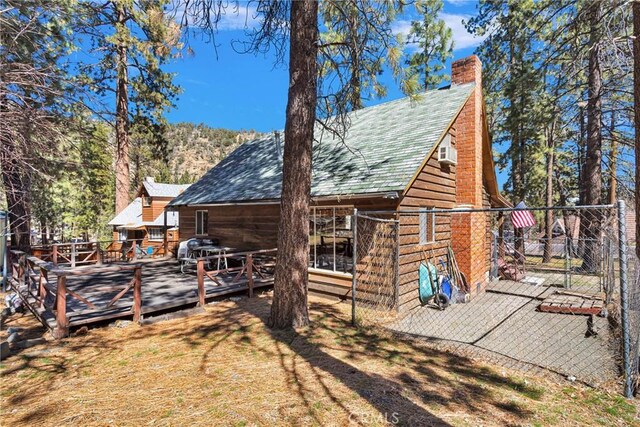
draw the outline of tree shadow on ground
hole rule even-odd
[[[313,301],[310,305],[312,319],[310,327],[296,331],[272,330],[266,326],[270,308],[270,300],[265,296],[207,307],[207,313],[183,319],[124,329],[102,328],[90,331],[86,336],[71,337],[47,346],[64,350],[63,355],[50,355],[26,351],[20,363],[15,362],[3,371],[3,375],[19,375],[26,372],[33,376],[5,399],[8,405],[35,405],[52,397],[52,392],[61,382],[108,362],[115,363],[126,348],[149,340],[154,347],[182,343],[192,355],[199,354],[198,374],[204,380],[219,381],[219,371],[234,361],[220,358],[233,353],[255,365],[255,370],[269,370],[265,375],[283,379],[290,394],[297,396],[294,404],[304,406],[307,415],[318,425],[326,422],[318,405],[326,401],[346,419],[362,425],[391,422],[402,425],[450,425],[443,417],[434,415],[435,411],[453,415],[462,413],[488,419],[521,423],[533,414],[513,400],[506,399],[501,395],[513,392],[524,398],[539,399],[543,392],[522,382],[503,376],[466,358],[423,346],[416,342],[351,327],[343,305]],[[279,407],[281,420],[290,415],[284,405]],[[44,416],[51,407],[41,404],[39,414]],[[27,413],[21,421],[28,422],[33,415]],[[256,359],[264,362],[263,367],[256,363]]]

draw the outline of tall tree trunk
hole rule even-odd
[[[351,91],[351,102],[353,110],[358,110],[363,107],[361,91],[360,58],[360,48],[358,45],[358,27],[356,5],[349,5],[349,14],[348,18],[349,32],[349,42],[351,61],[351,70],[352,70],[350,79]]]
[[[584,155],[585,147],[585,108],[581,105],[579,109],[580,131],[578,143],[578,175],[579,205],[584,205],[586,198],[586,190],[587,186],[585,183],[585,153]],[[581,103],[582,101],[578,101]]]
[[[588,66],[588,91],[587,114],[587,140],[584,185],[585,185],[585,205],[599,205],[602,201],[602,174],[601,170],[602,148],[602,102],[601,98],[602,80],[599,57],[600,45],[600,28],[601,2],[597,0],[591,4],[590,19],[590,46]],[[601,229],[601,212],[597,210],[587,210],[583,212],[581,224],[583,231],[582,235],[585,239],[585,250],[583,256],[583,270],[590,272],[595,272],[600,259],[600,249],[599,240]]]
[[[129,134],[128,89],[127,48],[124,43],[118,46],[117,65],[116,102],[116,149],[115,172],[116,177],[115,194],[115,209],[117,214],[126,208],[129,203],[130,178],[129,157]],[[117,10],[117,19],[118,25],[125,25],[126,21],[124,6],[118,3]]]
[[[640,121],[640,2],[637,0],[633,3],[633,25],[634,29],[633,33],[635,37],[633,44],[634,49],[634,113],[635,135],[635,207],[636,219],[640,213]],[[640,221],[636,220],[636,229],[635,237],[636,245],[636,254],[640,259]],[[632,233],[631,229],[629,232]]]
[[[576,214],[565,211],[563,213],[563,218],[565,230],[568,245],[569,256],[573,257],[577,254],[574,245],[574,231]],[[556,168],[555,173],[556,182],[558,187],[558,193],[560,204],[560,206],[568,206],[568,203],[566,191],[562,183],[560,173]]]
[[[547,149],[546,192],[545,203],[547,207],[553,206],[553,177],[555,154],[555,140],[554,136],[555,130],[555,118],[548,129],[547,142]],[[549,263],[552,257],[553,239],[553,234],[554,212],[548,209],[545,213],[545,235],[546,239],[544,243],[543,256],[543,263]]]
[[[274,282],[274,295],[271,310],[270,325],[275,328],[305,327],[309,322],[307,303],[309,234],[309,221],[308,223],[311,184],[313,135],[317,97],[317,78],[318,4],[314,1],[294,1],[291,6],[290,19],[291,26],[290,37],[289,86],[286,116],[283,162],[283,174],[278,241],[278,251]]]
[[[16,144],[10,141],[4,140],[2,142],[3,146],[0,152],[0,163],[2,166],[2,177],[8,210],[12,247],[22,249],[28,249],[30,245],[31,213],[30,210],[30,178],[27,172],[20,167],[19,162],[15,157]]]
[[[615,204],[617,199],[617,168],[618,146],[618,141],[615,132],[616,123],[615,120],[615,111],[612,107],[610,127],[611,140],[610,156],[610,171],[608,201],[609,204]]]
[[[516,116],[518,110],[517,106],[521,105],[520,100],[513,91],[510,97],[510,107],[508,111],[508,121],[512,138],[511,155],[511,167],[512,165],[511,179],[513,190],[513,202],[514,206],[524,200],[524,176],[523,172],[524,152],[524,144],[519,117]],[[514,258],[517,263],[524,263],[525,259],[525,253],[524,230],[520,228],[514,228]],[[509,46],[510,78],[516,78],[513,77],[519,64],[519,59],[516,55],[515,36],[513,28],[509,28]],[[511,13],[511,5],[508,12]]]

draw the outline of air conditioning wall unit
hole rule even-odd
[[[447,134],[443,139],[438,148],[438,161],[442,164],[453,165],[457,165],[457,152],[456,148],[452,146],[451,139],[451,135]]]

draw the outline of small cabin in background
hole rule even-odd
[[[165,218],[165,208],[168,203],[188,188],[189,184],[180,185],[155,182],[153,177],[146,177],[140,186],[133,201],[122,211],[115,216],[108,224],[113,227],[113,242],[134,242],[144,251],[163,255],[164,251],[158,251],[162,246],[165,239],[176,246],[179,239],[179,212],[168,211]]]

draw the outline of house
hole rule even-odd
[[[449,87],[425,92],[416,99],[405,98],[362,109],[350,114],[350,127],[343,141],[326,138],[314,143],[313,154],[309,289],[334,295],[347,295],[351,285],[351,217],[354,209],[400,211],[439,208],[471,207],[475,208],[509,206],[499,192],[493,162],[482,94],[481,62],[475,55],[452,63],[452,83]],[[282,175],[281,136],[276,133],[243,144],[168,205],[169,209],[178,210],[181,237],[210,236],[219,239],[222,244],[240,249],[276,248]],[[421,222],[422,231],[414,224],[415,244],[398,252],[400,269],[397,287],[412,297],[395,299],[400,304],[417,299],[417,268],[423,249],[442,254],[450,243],[454,250],[471,248],[471,254],[459,265],[470,281],[480,283],[487,274],[490,254],[487,226],[465,216],[436,226],[435,219]],[[447,159],[438,161],[439,152]],[[404,276],[401,271],[412,271]],[[319,128],[316,139],[321,137]]]
[[[155,182],[155,178],[147,177],[139,187],[134,200],[107,224],[113,227],[113,241],[118,242],[134,241],[147,252],[150,246],[154,252],[162,246],[166,235],[167,241],[177,242],[179,238],[178,223],[178,212],[168,211],[165,219],[165,208],[170,201],[187,189],[189,185],[180,185]]]

